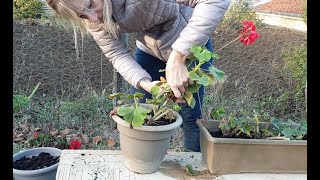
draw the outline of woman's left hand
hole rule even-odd
[[[166,65],[166,79],[179,103],[180,102],[185,102],[182,98],[183,95],[186,89],[189,84],[192,84],[192,82],[189,78],[189,72],[185,64],[185,59],[186,61],[187,56],[173,50],[170,54],[169,58]]]

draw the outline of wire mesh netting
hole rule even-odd
[[[108,93],[112,93],[113,79],[113,67],[104,56],[98,46],[90,36],[84,36],[83,42],[78,34],[79,55],[75,48],[74,33],[72,29],[68,29],[48,23],[16,21],[13,24],[13,89],[15,93],[30,91],[40,81],[42,85],[36,93],[59,97],[63,96],[75,98],[80,97],[85,89],[89,88],[99,92],[104,90]],[[293,48],[307,49],[307,38],[305,33],[283,28],[262,25],[256,28],[261,37],[252,45],[246,46],[237,41],[218,52],[220,59],[214,62],[217,67],[226,73],[226,80],[222,83],[208,89],[206,96],[210,99],[214,106],[222,102],[220,98],[230,101],[235,100],[235,107],[251,105],[251,108],[263,108],[271,114],[285,118],[304,118],[306,113],[304,87],[296,87],[300,80],[295,77],[284,74],[285,62],[283,58],[285,52]],[[224,28],[220,26],[213,34],[214,49],[218,49],[238,36],[238,28]],[[129,35],[129,47],[132,53],[135,46],[135,39]],[[128,85],[124,83],[123,91],[128,89]]]
[[[306,66],[306,53],[307,43],[306,33],[296,31],[287,29],[268,26],[261,26],[256,30],[259,34],[259,38],[253,45],[247,46],[239,42],[231,44],[219,52],[220,59],[214,62],[218,68],[226,72],[226,81],[222,84],[217,84],[216,87],[209,90],[217,98],[219,97],[236,100],[235,104],[239,109],[243,106],[251,106],[252,110],[264,108],[271,115],[279,116],[292,119],[299,117],[298,119],[305,118],[306,108],[304,91],[306,74],[304,74],[304,81],[293,76],[287,74],[287,69],[285,57],[288,52],[292,56],[289,58],[305,58],[305,63],[300,66]],[[212,35],[215,42],[216,49],[235,39],[238,35],[238,31],[232,30],[219,29]],[[301,54],[296,57],[294,53],[295,49],[299,49]],[[297,85],[303,83],[302,87]]]
[[[92,38],[85,36],[83,39],[83,46],[79,43],[79,56],[77,56],[74,39],[73,29],[67,30],[59,26],[46,25],[38,23],[32,23],[14,22],[13,27],[13,40],[14,46],[13,46],[14,90],[31,90],[38,82],[42,83],[40,91],[49,95],[67,95],[72,97],[81,96],[81,89],[88,87],[99,90],[105,89],[110,92],[112,88],[112,84],[113,68],[104,57],[99,48]]]

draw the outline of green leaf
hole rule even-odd
[[[187,91],[185,91],[184,96],[185,100],[186,100],[189,106],[191,106],[192,101],[193,97],[193,94],[191,92]]]
[[[216,60],[220,59],[219,55],[214,53],[213,52],[212,56],[214,60]]]
[[[225,111],[224,107],[219,107],[218,109],[211,111],[211,114],[210,112],[211,117],[215,119],[219,119],[225,115]]]
[[[181,110],[181,107],[179,105],[175,104],[174,103],[173,108],[176,112],[177,111]]]
[[[236,128],[235,118],[232,116],[230,117],[229,118],[229,123],[231,128]]]
[[[140,99],[144,98],[144,94],[140,92],[135,92],[134,94],[134,98],[139,98]]]
[[[307,132],[307,122],[306,121],[302,121],[300,124],[299,128],[298,126],[299,131],[301,131],[301,133],[306,134]]]
[[[189,73],[189,78],[194,81],[200,80],[200,76],[193,71],[192,71],[190,72]]]
[[[211,74],[219,81],[220,81],[224,79],[224,75],[225,73],[217,68],[213,66],[210,66],[209,69],[208,69]]]
[[[163,98],[158,98],[160,99],[146,99],[146,103],[149,104],[158,105],[163,102]]]
[[[143,125],[145,118],[146,120],[147,114],[152,110],[141,107],[140,106],[136,108],[132,107],[119,107],[117,113],[119,114],[117,115],[123,116],[123,119],[129,123],[131,123],[133,127],[137,127],[142,126],[142,123]]]
[[[203,86],[207,86],[212,83],[213,83],[212,79],[207,75],[206,74],[202,74],[201,78],[199,79],[197,83],[203,85]]]
[[[231,128],[229,124],[226,124],[220,123],[219,126],[220,129],[226,131],[226,132],[230,132]]]
[[[121,97],[125,95],[124,93],[114,93],[112,94],[111,94],[107,97],[110,99],[114,99],[116,97]]]
[[[129,123],[131,123],[131,122],[133,119],[133,115],[135,108],[133,107],[119,107],[117,111],[117,113],[119,116],[123,116],[123,119]]]
[[[202,53],[200,52],[196,52],[195,51],[194,56],[196,59],[196,60],[201,61],[202,57]]]
[[[192,93],[198,92],[200,88],[200,85],[196,84],[198,83],[193,83],[195,84],[190,85],[187,87],[187,91],[191,92]]]
[[[158,86],[153,86],[151,89],[151,94],[154,96],[158,95],[160,92],[160,87]]]
[[[271,122],[271,124],[275,127],[272,129],[280,129],[281,123],[278,119],[273,119]]]
[[[145,119],[147,118],[147,114],[152,110],[148,109],[147,109],[143,107],[137,107],[134,112],[134,121],[132,121],[132,123],[133,127],[137,127],[142,126],[142,123],[143,125]]]
[[[134,99],[134,94],[130,94],[126,97],[128,97],[128,99]]]
[[[287,138],[293,139],[294,131],[293,129],[289,128],[284,128],[286,129],[282,130],[282,134]]]
[[[186,169],[186,173],[192,176],[195,176],[199,174],[199,171],[194,170],[192,166],[189,164],[188,163],[185,167]]]
[[[251,136],[250,130],[248,129],[244,129],[246,135]]]
[[[195,53],[200,53],[202,51],[202,47],[200,46],[195,45],[191,47],[193,48],[190,49],[190,52]]]
[[[195,99],[192,97],[191,102],[189,106],[192,108],[194,108],[196,103]]]
[[[201,59],[200,60],[199,58],[200,62],[202,61],[205,62],[209,62],[212,57],[213,53],[210,51],[206,49],[202,51],[201,55]]]
[[[144,107],[140,106],[139,105],[136,109],[137,112],[143,114],[148,114],[151,110],[152,109],[148,109]]]

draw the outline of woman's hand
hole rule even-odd
[[[160,82],[161,81],[153,81],[147,80],[143,80],[139,82],[139,86],[149,93],[151,92],[152,87],[156,85],[156,84]]]
[[[188,70],[185,64],[185,59],[186,61],[187,56],[173,50],[170,54],[168,61],[166,65],[166,79],[178,101],[183,102],[185,102],[182,98],[187,86],[193,82],[188,78],[189,73]]]

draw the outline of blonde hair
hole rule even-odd
[[[85,19],[80,18],[75,11],[75,8],[79,5],[76,0],[47,0],[48,5],[53,9],[57,17],[60,17],[65,18],[70,21],[75,29],[79,29],[82,33],[80,34],[87,33],[87,27],[91,28],[92,27],[97,27],[103,29],[108,33],[114,37],[116,38],[118,37],[118,33],[117,24],[113,21],[112,16],[112,11],[110,6],[109,8],[108,0],[103,0],[104,5],[103,6],[103,22],[99,24],[90,21]]]

